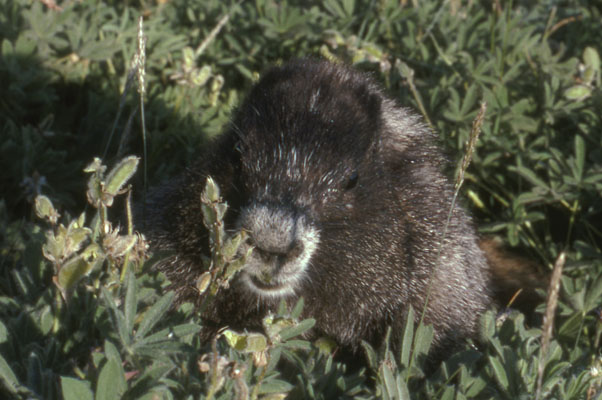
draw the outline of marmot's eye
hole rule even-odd
[[[344,190],[349,190],[354,188],[357,184],[359,176],[357,171],[354,171],[348,178],[347,182],[345,183]]]

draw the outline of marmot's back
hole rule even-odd
[[[276,307],[282,297],[292,304],[302,295],[305,300],[304,314],[317,320],[313,333],[329,335],[342,345],[356,347],[362,339],[377,343],[390,325],[400,336],[409,305],[422,311],[430,289],[425,322],[434,324],[436,345],[447,346],[476,333],[480,315],[490,303],[488,268],[469,217],[458,205],[454,208],[446,234],[442,234],[452,202],[452,186],[440,171],[446,165],[427,128],[415,114],[397,106],[363,73],[322,61],[300,60],[266,72],[240,107],[228,130],[204,152],[197,166],[173,184],[157,189],[151,200],[147,234],[153,247],[175,249],[176,255],[162,262],[162,267],[183,299],[197,296],[188,286],[202,274],[200,256],[209,248],[198,201],[208,175],[214,177],[230,207],[226,220],[228,230],[243,228],[251,233],[241,252],[254,245],[252,255],[229,289],[223,291],[207,317],[218,324],[242,328],[259,326],[261,317]]]

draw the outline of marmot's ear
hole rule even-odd
[[[354,99],[350,103],[351,106],[357,104],[361,109],[363,115],[367,117],[368,122],[371,124],[378,124],[380,115],[384,112],[385,104],[388,101],[381,92],[379,88],[374,86],[371,82],[364,82],[364,84],[357,87],[354,94]]]
[[[395,170],[409,162],[414,163],[423,161],[425,156],[430,156],[430,150],[433,145],[433,134],[418,115],[404,108],[397,106],[394,101],[388,99],[382,102],[381,127],[381,136],[379,139],[379,150],[381,158],[386,166]]]

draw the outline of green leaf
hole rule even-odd
[[[93,161],[85,167],[83,171],[87,173],[96,173],[103,174],[106,170],[106,166],[103,165],[101,159],[97,157],[95,157]]]
[[[304,333],[310,329],[315,325],[316,321],[313,317],[302,321],[298,323],[293,326],[283,329],[279,334],[281,341],[285,341],[290,338],[298,336]]]
[[[226,260],[230,260],[234,258],[240,245],[247,235],[245,231],[239,231],[233,236],[227,240],[222,247],[221,252]]]
[[[98,208],[101,202],[102,197],[102,193],[99,179],[95,174],[88,180],[88,190],[86,194],[89,203],[96,208]]]
[[[583,58],[584,62],[587,67],[591,67],[594,71],[600,71],[600,58],[598,53],[595,48],[591,47],[587,47],[584,49]]]
[[[79,228],[83,228],[85,225],[85,217],[86,219],[85,211],[81,213],[76,222],[75,227]]]
[[[549,197],[550,196],[546,196],[543,192],[542,194],[535,192],[523,192],[514,200],[519,204],[524,205],[528,205],[528,204],[540,202],[548,199]]]
[[[158,332],[136,341],[133,347],[135,348],[165,341],[174,340],[198,333],[202,330],[202,326],[195,324],[182,324],[174,327],[166,328],[163,329]]]
[[[133,332],[135,318],[136,318],[137,303],[136,288],[136,279],[132,270],[132,268],[129,268],[127,279],[127,289],[125,298],[124,313],[124,317],[125,329],[129,332]]]
[[[110,311],[111,321],[114,327],[117,331],[119,333],[119,337],[123,344],[123,345],[128,346],[130,343],[130,337],[131,331],[128,331],[126,326],[124,314],[118,309],[116,305],[112,295],[109,290],[102,286],[101,291],[104,298],[105,302],[109,307]]]
[[[201,275],[197,280],[195,284],[196,289],[198,290],[199,294],[204,294],[207,289],[211,283],[211,279],[212,277],[211,272],[207,271],[202,274]]]
[[[6,343],[8,341],[9,337],[9,332],[5,324],[0,320],[0,344]]]
[[[378,362],[378,356],[376,352],[372,346],[367,342],[362,340],[361,345],[364,351],[367,361],[369,367],[374,370],[377,368]]]
[[[572,100],[579,101],[585,99],[591,95],[592,89],[588,86],[579,84],[571,87],[566,90],[564,94],[567,99]]]
[[[4,386],[13,393],[17,393],[18,388],[21,386],[16,376],[2,355],[0,353],[0,380],[2,380]]]
[[[157,400],[170,399],[168,400],[174,399],[173,395],[168,388],[161,386],[151,389],[151,391],[136,399],[139,400]],[[185,399],[188,400],[193,400],[193,396],[190,396]]]
[[[135,340],[137,341],[145,336],[164,315],[169,309],[173,301],[174,297],[174,292],[170,291],[159,299],[149,310],[144,313],[144,316],[137,331],[135,336]]]
[[[50,199],[46,196],[42,195],[38,195],[35,199],[35,208],[36,214],[39,218],[44,219],[48,219],[53,225],[57,222],[59,215],[52,203]]]
[[[433,326],[422,323],[417,327],[414,342],[414,358],[418,355],[422,354],[426,355],[431,347],[432,341],[434,337],[434,331]]]
[[[384,387],[389,397],[394,399],[400,397],[397,394],[397,385],[390,366],[386,363],[381,364],[380,372],[381,379],[384,384]]]
[[[112,359],[121,362],[121,357],[117,348],[114,344],[107,340],[105,340],[104,345],[104,352],[107,359]]]
[[[400,362],[404,366],[408,367],[410,364],[410,358],[412,350],[413,345],[414,331],[414,311],[412,306],[410,306],[408,312],[406,319],[402,341],[402,345]]]
[[[410,392],[405,380],[406,379],[403,379],[401,374],[398,374],[397,379],[397,392],[400,400],[411,400]]]
[[[262,383],[258,391],[259,394],[283,393],[286,393],[292,390],[295,387],[288,382],[276,379],[272,379],[264,383]]]
[[[191,80],[194,85],[199,86],[204,86],[207,82],[211,76],[211,67],[207,65],[204,65],[199,71],[198,69],[193,71],[192,72]]]
[[[225,278],[229,279],[233,278],[235,273],[239,272],[246,264],[246,261],[251,254],[254,248],[253,247],[249,247],[246,253],[241,257],[232,262],[228,263],[224,276]]]
[[[50,332],[53,327],[55,320],[55,316],[52,308],[49,304],[45,304],[40,311],[39,326],[41,333],[45,335],[50,333]]]
[[[80,255],[72,258],[61,266],[58,276],[58,283],[61,288],[68,291],[72,290],[76,283],[90,272],[92,264],[86,260]]]
[[[27,359],[27,387],[28,387],[37,392],[40,392],[43,386],[43,377],[42,366],[40,358],[36,352],[32,351],[29,355]]]
[[[218,221],[222,221],[228,208],[228,205],[225,203],[217,203],[219,204],[215,204],[216,217]]]
[[[493,356],[489,356],[489,362],[493,369],[494,375],[498,383],[503,390],[507,393],[509,388],[509,383],[507,375],[504,367],[498,358]]]
[[[76,227],[77,223],[73,220],[69,225],[67,232],[67,240],[68,246],[67,253],[70,254],[78,251],[86,240],[89,238],[92,232],[89,228],[85,227]]]
[[[95,263],[102,262],[106,257],[106,256],[102,251],[102,250],[98,244],[94,243],[90,243],[85,249],[80,252],[80,254],[83,258],[88,259],[92,259],[90,260],[97,262]]]
[[[243,334],[230,330],[226,330],[223,334],[226,339],[228,343],[233,349],[244,352],[251,352],[262,351],[266,349],[268,344],[267,339],[264,335],[257,333],[243,333]]]
[[[157,362],[166,363],[170,364],[171,363],[170,359],[176,354],[180,354],[190,350],[190,347],[181,342],[175,341],[166,341],[162,342],[159,342],[152,344],[136,347],[135,352],[136,356],[153,360]]]
[[[104,191],[112,196],[116,195],[130,178],[132,177],[136,170],[140,159],[135,156],[128,156],[120,161],[108,174],[105,180],[106,184],[105,183]]]
[[[201,202],[208,204],[218,202],[220,199],[220,192],[219,188],[213,178],[209,176],[207,179],[204,190],[201,196]]]
[[[96,388],[96,395],[95,400],[111,400],[120,399],[125,392],[127,388],[124,371],[121,365],[121,362],[115,359],[111,358],[105,364],[102,368],[99,375]]]
[[[2,55],[5,57],[7,57],[13,54],[14,52],[14,50],[12,44],[8,39],[4,38],[2,41]]]
[[[79,49],[78,54],[80,57],[94,61],[104,61],[112,58],[119,49],[118,43],[116,43],[115,39],[111,39],[107,40],[91,42],[87,43]]]
[[[526,168],[522,166],[510,166],[507,168],[511,171],[516,172],[536,186],[544,189],[549,190],[549,186],[540,179],[533,171]]]
[[[595,308],[599,306],[602,302],[602,274],[599,274],[598,276],[588,289],[585,295],[583,312],[588,313]]]
[[[249,333],[246,338],[246,345],[244,351],[249,352],[258,352],[266,350],[268,345],[267,339],[263,334],[257,333]]]
[[[468,89],[465,94],[462,103],[460,111],[460,115],[464,118],[468,118],[470,110],[473,109],[475,104],[477,100],[478,91],[478,87],[476,84],[472,84]]]
[[[336,350],[338,346],[336,342],[332,339],[327,337],[320,337],[314,341],[313,345],[318,349],[321,354],[330,355]],[[368,365],[371,367],[374,366],[369,362],[371,361],[370,356],[375,355],[374,349],[370,349],[371,351],[364,349],[364,353],[368,359],[369,363]],[[362,345],[366,344],[363,341]]]
[[[52,230],[46,231],[46,243],[44,244],[42,249],[44,257],[54,263],[60,263],[65,255],[66,248],[65,241],[65,232],[64,225],[60,224],[56,234]]]
[[[308,351],[312,349],[312,345],[309,341],[300,339],[290,339],[285,342],[281,343],[282,346],[287,348],[288,349],[299,349],[303,350]]]
[[[585,165],[585,156],[586,152],[585,145],[585,141],[581,135],[575,135],[574,139],[575,147],[575,166],[576,170],[574,173],[575,178],[579,181],[581,181]]]
[[[61,376],[61,385],[62,395],[64,400],[93,400],[94,396],[90,386],[90,382],[81,380],[74,378]]]
[[[396,65],[398,71],[401,76],[402,77],[409,80],[413,80],[414,72],[412,68],[410,67],[405,63],[400,61]]]
[[[215,224],[217,220],[216,215],[212,207],[206,204],[202,203],[201,205],[201,209],[203,217],[203,221],[206,227],[210,228]],[[203,201],[202,198],[201,201]]]
[[[300,297],[296,304],[291,312],[291,317],[295,319],[299,318],[302,312],[304,305],[304,298],[302,297]]]
[[[266,333],[268,337],[274,339],[279,335],[282,330],[295,326],[297,323],[289,318],[278,317],[274,317],[273,315],[269,315],[264,317],[262,322]],[[282,302],[281,300],[278,312],[279,315],[284,315],[285,311],[281,309],[281,306],[287,307],[283,300]]]

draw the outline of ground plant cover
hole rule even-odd
[[[598,399],[602,392],[602,101],[601,79],[602,5],[594,1],[328,0],[324,1],[216,0],[103,1],[99,0],[0,0],[0,398],[33,399],[221,399],[346,398],[369,399]],[[459,183],[459,200],[472,212],[482,236],[491,236],[536,264],[547,278],[525,314],[512,306],[493,309],[482,317],[481,340],[469,342],[434,368],[425,361],[433,331],[429,326],[408,322],[399,351],[365,345],[365,366],[353,369],[337,358],[335,346],[326,338],[311,343],[301,336],[315,321],[299,318],[304,302],[264,319],[264,333],[225,331],[209,344],[198,339],[204,323],[191,303],[175,307],[166,278],[152,267],[161,254],[154,254],[138,231],[131,207],[153,186],[175,175],[196,159],[200,148],[221,132],[239,101],[265,68],[297,57],[320,57],[349,64],[371,73],[400,104],[417,110],[437,135],[450,160],[450,178]],[[214,280],[199,280],[198,287],[210,297],[239,267],[232,251],[241,237],[228,235],[222,228],[212,230]],[[208,184],[202,203],[206,222],[218,227],[225,205],[219,202],[219,188]]]

